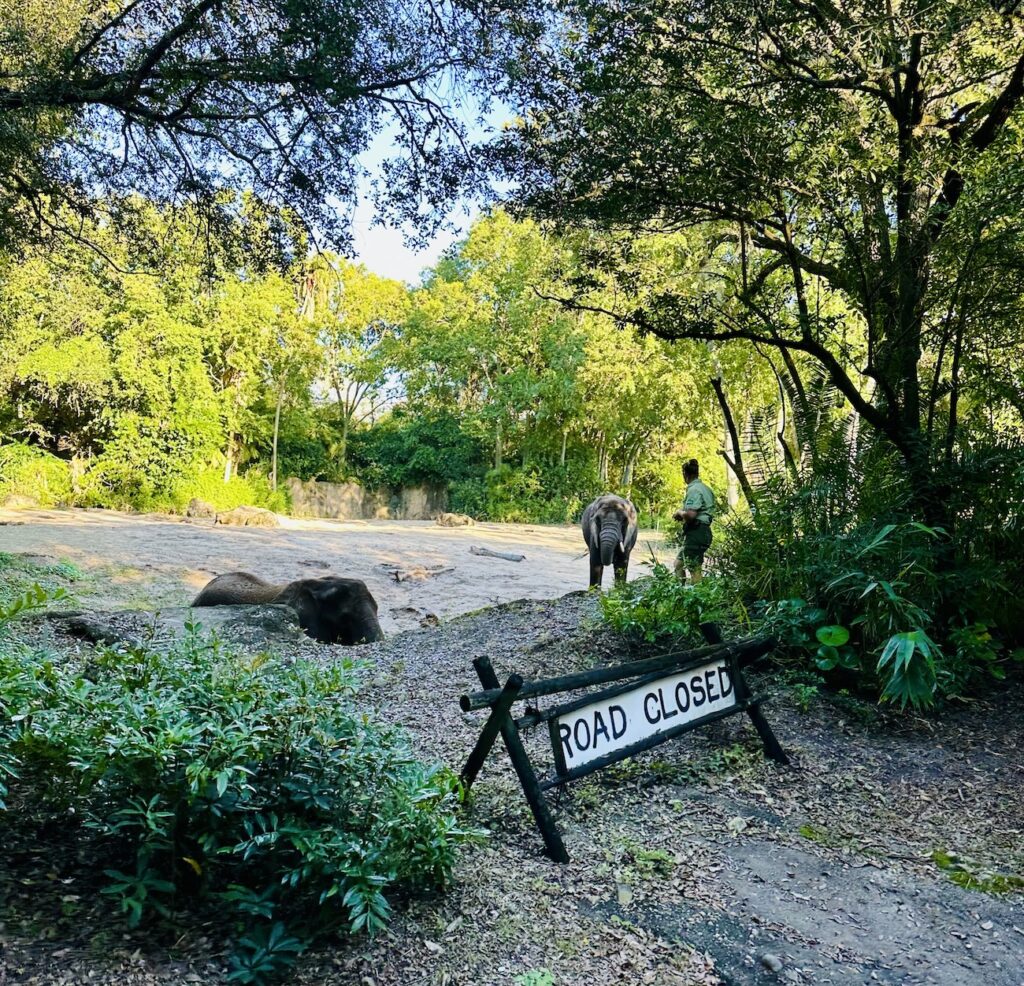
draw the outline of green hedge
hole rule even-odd
[[[34,447],[18,443],[0,445],[0,505],[9,497],[18,495],[32,498],[42,506],[47,507],[68,503],[73,500],[71,470],[69,463]]]

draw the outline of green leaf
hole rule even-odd
[[[816,636],[819,643],[835,648],[841,647],[849,641],[850,635],[848,629],[840,625],[831,625],[818,628],[816,632]]]
[[[838,650],[833,646],[825,644],[818,648],[816,658],[816,666],[820,669],[826,671],[834,669],[838,664],[840,660],[840,655]]]

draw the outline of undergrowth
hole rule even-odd
[[[450,875],[458,845],[480,834],[461,828],[455,816],[461,789],[450,771],[418,763],[400,732],[372,721],[355,703],[357,664],[347,657],[327,667],[300,659],[288,664],[270,655],[242,657],[192,624],[167,653],[147,646],[102,647],[81,655],[60,655],[28,646],[12,632],[19,612],[45,603],[46,590],[32,589],[0,611],[0,775],[17,801],[19,825],[28,818],[65,829],[67,841],[89,842],[96,885],[132,928],[151,921],[184,921],[189,912],[215,903],[243,929],[236,940],[229,979],[242,983],[261,983],[287,970],[311,940],[338,931],[374,933],[387,926],[395,893],[443,885]]]

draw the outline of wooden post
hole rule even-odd
[[[751,695],[733,653],[730,657],[730,673],[734,680],[737,701],[746,704],[746,711],[761,739],[766,756],[781,764],[787,765],[791,762],[779,743],[761,710],[760,703],[750,703]],[[702,633],[709,644],[723,644],[723,639],[720,629],[716,623],[708,622],[700,625]]]
[[[508,679],[499,697],[496,701],[473,750],[471,752],[461,773],[461,778],[467,789],[472,785],[484,763],[500,730],[502,722],[509,717],[510,710],[523,683],[522,677],[514,673]]]
[[[727,658],[734,653],[743,664],[752,662],[770,651],[775,644],[771,638],[756,638],[726,645],[720,644],[629,662],[625,665],[598,668],[547,679],[525,682],[519,694],[520,699],[533,698],[565,691],[572,691],[627,678],[637,678],[656,671],[680,667],[687,663],[700,664],[704,659]],[[461,695],[460,706],[466,712],[492,706],[501,693],[499,688]]]
[[[565,863],[569,861],[568,854],[522,742],[517,728],[507,710],[497,721],[511,760],[544,841],[548,855],[557,862]],[[498,689],[499,683],[489,658],[484,656],[474,660],[474,665],[481,683],[485,689]]]

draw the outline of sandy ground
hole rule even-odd
[[[276,583],[329,574],[363,578],[378,601],[382,626],[386,632],[411,628],[435,617],[442,619],[520,598],[549,599],[588,585],[588,564],[579,528],[492,524],[447,530],[427,521],[342,521],[282,519],[279,529],[234,528],[164,516],[143,516],[103,510],[0,510],[0,551],[26,553],[70,561],[94,577],[75,588],[78,602],[96,609],[151,608],[187,605],[198,590],[216,574],[246,570]],[[634,550],[630,578],[645,574],[652,549],[665,561],[674,556],[659,532],[643,531]],[[519,563],[471,554],[471,546],[526,555]],[[612,572],[605,570],[606,585],[611,583]],[[396,581],[394,571],[410,576]]]

